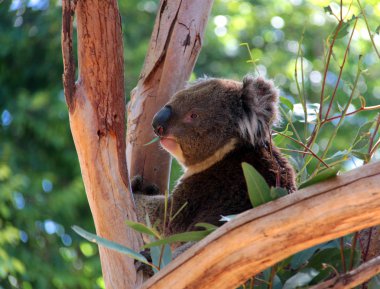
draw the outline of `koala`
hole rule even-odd
[[[195,224],[202,222],[221,225],[220,219],[222,215],[238,214],[252,207],[249,198],[241,164],[246,162],[252,165],[265,179],[269,186],[285,188],[289,193],[296,189],[294,171],[286,159],[273,144],[271,140],[271,126],[279,121],[278,102],[278,92],[272,82],[260,77],[246,76],[242,82],[224,79],[203,79],[176,93],[164,107],[154,116],[152,124],[155,133],[159,138],[162,147],[178,160],[185,171],[169,197],[169,207],[173,213],[180,212],[164,229],[166,234],[172,234],[196,230]],[[164,212],[164,196],[158,193],[153,185],[145,183],[139,176],[132,181],[132,189],[134,193],[139,220],[144,220],[147,213],[153,222],[158,219],[162,221]]]

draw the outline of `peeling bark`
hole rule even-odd
[[[146,58],[137,87],[131,92],[131,99],[128,110],[127,160],[130,176],[141,175],[146,180],[157,185],[163,193],[168,187],[168,181],[170,169],[170,156],[158,147],[157,143],[147,146],[143,146],[155,137],[150,123],[154,115],[168,100],[173,94],[184,86],[185,82],[190,76],[201,48],[204,31],[213,1],[209,0],[162,0],[158,12]]]
[[[123,50],[120,17],[116,0],[103,1],[99,0],[79,0],[76,6],[68,0],[63,0],[63,9],[62,47],[64,62],[64,84],[66,100],[69,108],[70,125],[80,164],[84,185],[98,235],[113,241],[123,244],[136,250],[142,245],[142,240],[139,235],[125,225],[125,219],[136,220],[133,202],[129,189],[129,185],[125,154],[125,115]],[[137,285],[142,283],[142,275],[136,273],[133,260],[122,254],[103,247],[99,247],[103,276],[107,288],[133,288]],[[78,42],[78,54],[79,76],[76,84],[74,83],[75,71],[72,43],[72,24],[74,12],[77,20]]]

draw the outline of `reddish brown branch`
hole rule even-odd
[[[317,155],[307,146],[295,139],[280,132],[276,131],[273,131],[295,142],[301,146],[307,151],[308,151],[321,163],[327,168],[329,168],[329,165],[326,163]]]
[[[61,41],[63,60],[63,65],[64,69],[63,78],[64,93],[66,98],[66,101],[70,111],[74,111],[74,105],[75,105],[73,100],[75,92],[75,73],[76,71],[74,61],[74,56],[72,44],[73,28],[73,21],[75,10],[76,3],[69,0],[62,0],[62,34]]]
[[[358,21],[358,18],[356,18],[353,29],[352,30],[347,46],[345,52],[342,64],[340,67],[340,69],[337,81],[331,98],[330,101],[327,112],[326,111],[325,119],[329,117],[328,116],[332,107],[333,102],[336,95],[337,90],[339,85],[343,70],[347,57],[352,39],[353,36],[355,31],[356,25]],[[342,12],[342,9],[341,10]]]
[[[345,118],[347,116],[353,115],[359,112],[365,111],[369,111],[376,110],[380,109],[380,105],[375,105],[377,106],[362,107],[349,113],[345,114]],[[336,115],[338,116],[331,117],[322,121],[321,125],[325,123],[329,122],[333,120],[338,119],[342,117],[342,115]]]

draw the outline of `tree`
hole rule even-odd
[[[75,7],[70,1],[63,1],[62,47],[64,63],[64,84],[66,100],[69,108],[71,129],[78,154],[86,190],[97,232],[101,236],[113,241],[128,245],[137,251],[142,241],[136,233],[127,229],[123,224],[126,219],[137,221],[130,192],[125,155],[124,118],[125,120],[123,65],[121,26],[116,0],[106,4],[96,1],[78,1]],[[133,174],[145,171],[144,160],[148,161],[153,170],[143,175],[153,181],[159,180],[156,170],[163,160],[169,165],[169,157],[154,158],[146,157],[141,151],[143,147],[140,138],[146,141],[146,134],[150,135],[148,125],[153,114],[167,100],[168,96],[184,85],[185,80],[189,77],[198,54],[206,20],[211,6],[212,1],[162,1],[159,12],[148,55],[137,91],[139,96],[133,96],[130,114],[130,139],[138,138],[132,142],[132,151],[129,155],[132,159],[131,170]],[[136,275],[132,260],[106,248],[100,248],[103,274],[107,288],[130,288],[141,283],[141,275]],[[75,69],[72,42],[73,18],[75,14],[77,21],[79,66],[80,70],[77,83],[75,83]],[[166,165],[166,180],[161,184],[167,183],[169,167]],[[176,80],[169,76],[172,72],[177,72]],[[154,98],[157,89],[157,100],[152,101],[152,90]],[[199,7],[204,14],[197,14]],[[152,157],[158,154],[157,146],[154,153]],[[139,149],[135,152],[136,142]],[[99,11],[104,11],[99,17]]]
[[[3,1],[0,6],[0,192],[0,286],[12,289],[15,283],[24,288],[103,288],[96,246],[80,238],[69,228],[74,224],[93,231],[93,226],[69,129],[67,110],[62,93],[60,43],[60,2],[22,1]],[[216,0],[203,43],[204,47],[195,67],[192,78],[204,75],[240,79],[248,72],[255,73],[255,67],[249,57],[246,47],[238,44],[247,42],[258,70],[262,76],[272,77],[284,96],[294,105],[293,110],[282,104],[284,111],[292,116],[293,124],[303,141],[302,109],[300,110],[296,80],[301,84],[301,59],[303,59],[304,88],[310,104],[319,103],[324,63],[325,40],[338,24],[337,18],[328,13],[328,4],[335,14],[339,9],[340,1],[268,1],[264,2]],[[364,19],[360,16],[338,89],[331,116],[340,115],[339,106],[346,104],[356,72],[359,53],[363,55],[363,63],[368,72],[360,76],[357,91],[365,98],[367,106],[377,106],[380,82],[378,59],[369,38]],[[123,26],[123,37],[127,44],[124,50],[126,73],[125,83],[128,92],[136,83],[157,9],[157,1],[131,1],[119,2]],[[376,111],[366,111],[345,118],[333,142],[325,162],[342,162],[344,171],[362,163],[369,141],[357,158],[349,151],[360,127],[375,118]],[[326,83],[326,96],[332,93],[344,53],[354,22],[350,22],[343,30],[335,44]],[[301,146],[290,139],[277,135],[274,140],[292,160],[299,172],[307,161],[306,169],[297,176],[300,184],[314,171],[315,161],[300,157]],[[379,13],[376,0],[366,0],[361,3],[367,14],[367,22],[377,44],[376,30]],[[333,121],[324,125],[312,149],[320,157],[337,121]],[[351,10],[347,17],[361,14],[356,0],[351,4],[343,0],[344,12]],[[276,272],[283,282],[289,277],[279,264],[276,270],[268,269],[264,275],[268,281],[271,270]],[[173,162],[171,184],[179,173],[177,164]],[[350,109],[361,108],[356,92]],[[301,35],[303,40],[301,57],[296,52]],[[278,131],[286,132],[287,120],[283,115],[284,121]],[[294,77],[294,63],[298,57],[298,77]],[[345,250],[349,251],[350,237],[345,237]],[[323,251],[313,255],[311,262],[323,256]],[[326,268],[312,283],[322,279]],[[309,122],[313,116],[313,106],[310,106]],[[319,269],[315,262],[308,267]],[[294,133],[289,124],[287,134]],[[293,274],[302,269],[292,267]],[[256,280],[255,287],[265,285]],[[334,252],[339,252],[339,239],[336,247]],[[375,150],[375,160],[380,155]],[[341,273],[341,267],[334,265]],[[333,257],[323,259],[333,261]],[[371,135],[376,129],[372,126]]]
[[[63,13],[63,33],[62,42],[65,68],[64,81],[66,99],[69,107],[71,127],[80,161],[87,194],[93,214],[98,234],[103,237],[122,244],[126,243],[135,250],[141,241],[136,234],[129,232],[121,226],[123,218],[136,219],[128,186],[127,171],[125,164],[123,132],[124,108],[121,102],[123,93],[121,38],[114,39],[120,26],[116,1],[107,5],[108,15],[96,18],[90,16],[105,10],[101,3],[94,2],[90,5],[80,2],[74,9],[70,3],[65,1]],[[166,57],[170,60],[180,53],[178,46],[186,51],[187,46],[194,47],[201,38],[197,33],[192,37],[191,26],[196,17],[197,9],[191,10],[194,16],[184,24],[181,18],[181,1],[171,7],[166,1],[162,1],[148,54],[139,85],[132,95],[130,110],[129,140],[132,145],[127,155],[132,159],[130,167],[132,175],[143,172],[148,180],[158,183],[161,189],[165,190],[168,176],[168,160],[154,157],[158,148],[149,149],[147,155],[141,154],[142,144],[148,141],[146,130],[157,106],[148,106],[150,102],[148,96],[155,96],[156,83],[159,83],[157,91],[158,100],[154,105],[162,106],[165,101],[162,97],[176,91],[183,83],[191,71],[196,57],[192,57],[188,68],[183,69],[181,60],[182,55],[178,56],[173,70],[173,62],[165,62]],[[135,275],[131,261],[121,259],[118,254],[101,247],[103,275],[108,286],[129,288],[141,283],[141,276]],[[79,43],[79,63],[80,71],[78,83],[74,84],[75,72],[72,47],[72,18],[75,12],[77,16]],[[238,278],[228,278],[232,284],[226,284],[227,273],[219,278],[220,286],[238,285],[252,274],[258,274],[264,267],[258,267],[257,271],[247,271]],[[320,231],[324,238],[341,236],[352,231],[341,231],[334,235],[328,231]],[[174,84],[169,74],[174,71],[183,71],[178,84]],[[364,211],[348,210],[347,216],[354,213],[363,214],[370,206],[372,200],[367,200]],[[316,126],[306,149],[308,153],[320,127]],[[334,36],[330,51],[343,23],[342,13]],[[183,26],[188,31],[183,40],[175,27]],[[328,219],[333,224],[337,220],[346,216],[343,212]],[[167,39],[159,40],[160,33],[166,31],[160,35],[173,38],[175,44],[173,48]],[[378,221],[368,222],[376,211],[372,211],[365,220],[370,225],[375,225]],[[158,166],[165,167],[163,178],[157,174]],[[339,119],[343,120],[347,112],[347,108],[352,99],[353,91],[350,100]],[[356,218],[350,228],[361,229],[366,225],[357,226]],[[288,237],[283,240],[291,243],[287,245],[288,250],[295,241]],[[327,122],[332,103],[331,99],[324,121]],[[320,223],[310,221],[312,232]],[[193,49],[188,52],[190,57],[200,49]],[[321,107],[324,101],[324,86],[322,86]],[[129,279],[122,278],[124,272],[129,272]],[[185,9],[191,7],[190,2],[184,2]],[[329,166],[322,161],[316,164],[316,173],[321,163]],[[303,104],[307,120],[306,99]],[[362,190],[366,194],[373,192],[367,188]],[[316,235],[312,240],[316,243],[320,241]],[[146,174],[145,159],[149,169]],[[380,185],[375,185],[375,195]],[[163,19],[169,19],[167,27]],[[288,255],[280,255],[279,261]],[[140,149],[133,150],[137,143]],[[203,26],[205,25],[204,17],[201,17]],[[327,204],[332,204],[333,200],[327,200]],[[203,10],[208,16],[208,8]],[[117,40],[114,46],[110,45],[113,41]],[[145,120],[142,107],[147,116]],[[327,153],[329,142],[323,156]],[[203,259],[207,259],[207,250]],[[209,8],[211,3],[204,3]],[[101,56],[104,50],[106,57]],[[205,266],[201,271],[210,268]],[[228,256],[227,261],[234,257]],[[322,119],[322,109],[319,117]],[[107,19],[114,19],[112,23]],[[190,46],[192,38],[194,44]],[[361,70],[359,65],[358,76]],[[236,243],[231,248],[237,247]],[[164,287],[168,284],[165,280]],[[273,261],[266,265],[272,265]]]

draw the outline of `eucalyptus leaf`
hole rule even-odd
[[[228,222],[234,219],[237,215],[235,214],[231,215],[224,216],[222,215],[220,220],[218,221],[227,222]]]
[[[214,230],[204,230],[200,231],[193,231],[181,233],[173,235],[167,237],[145,245],[141,248],[147,249],[145,248],[150,248],[154,246],[158,246],[166,244],[176,243],[177,242],[181,242],[198,241],[202,239],[212,232]]]
[[[293,106],[292,102],[288,99],[284,97],[280,97],[280,102],[286,106],[290,111],[293,111]]]
[[[149,227],[142,223],[130,221],[131,220],[127,220],[126,223],[128,226],[138,232],[153,236],[155,236],[158,238],[160,238],[160,236],[158,232],[154,229]]]
[[[323,244],[320,244],[302,251],[292,256],[290,263],[292,269],[295,270],[301,267],[301,265],[305,264],[313,255],[315,252],[323,246]]]
[[[380,274],[375,276],[369,281],[368,285],[368,289],[379,289],[380,287]]]
[[[212,224],[202,222],[200,223],[195,224],[195,227],[198,227],[203,228],[207,230],[214,230],[218,229],[218,227]]]
[[[155,246],[151,248],[150,249],[150,254],[152,261],[153,264],[157,267],[159,267],[159,260],[161,253],[161,249],[163,248],[159,246]],[[149,236],[150,242],[153,242],[157,240],[154,236]],[[153,272],[156,273],[159,271],[155,268],[153,268]]]
[[[245,178],[248,190],[250,200],[253,207],[256,207],[271,201],[272,199],[270,193],[270,189],[264,178],[257,171],[254,167],[247,163],[243,162],[242,165],[243,171]]]
[[[325,13],[333,15],[331,14],[333,14],[332,9],[330,6],[327,6],[323,7]]]
[[[339,166],[334,166],[336,167],[331,167],[323,170],[319,172],[316,176],[305,182],[300,185],[299,188],[300,189],[307,187],[312,185],[326,180],[336,176],[339,171]]]
[[[320,272],[318,271],[313,268],[306,268],[297,273],[290,278],[286,281],[283,287],[283,289],[295,289],[298,287],[304,286],[309,284],[313,278],[317,276]]]
[[[97,244],[122,253],[134,259],[146,264],[150,265],[148,261],[142,254],[138,253],[131,249],[118,243],[116,243],[88,232],[85,230],[77,226],[72,226],[72,229],[78,234],[87,240],[91,242],[97,243]]]
[[[273,140],[277,146],[281,144],[283,141],[287,139],[284,135],[288,136],[292,136],[293,134],[293,132],[289,130],[289,122],[286,126],[285,130],[280,133],[282,134],[277,133],[274,137]]]
[[[364,147],[369,143],[370,135],[370,130],[374,123],[374,121],[371,121],[364,123],[359,129],[353,143],[352,148],[352,149],[357,150],[358,150]]]
[[[147,146],[156,142],[159,141],[160,138],[158,137],[156,137],[147,143],[142,146]]]
[[[362,161],[368,162],[370,159],[370,154],[361,152],[359,151],[354,150],[350,153],[352,153],[352,155],[359,159],[364,160]]]
[[[320,103],[307,103],[306,105],[307,119],[308,123],[312,123],[316,121],[319,111],[320,107]],[[305,122],[304,108],[303,107],[301,103],[296,103],[295,105],[294,103],[294,108],[293,112],[294,112],[293,116],[295,121]]]
[[[285,189],[280,187],[271,187],[270,190],[270,195],[273,201],[274,200],[280,198],[287,195],[288,193],[289,192]]]

